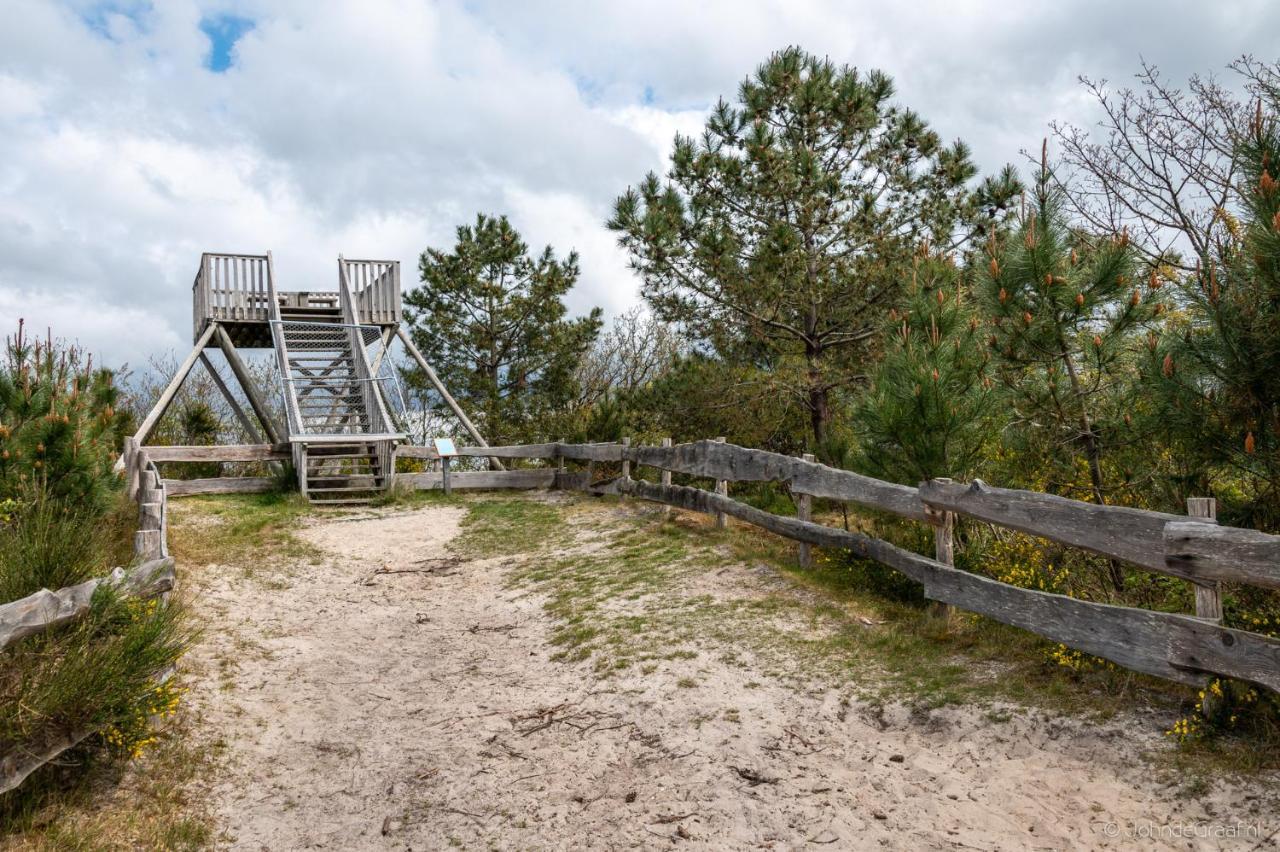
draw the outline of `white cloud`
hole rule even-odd
[[[532,245],[580,251],[583,275],[569,302],[577,312],[599,303],[612,313],[635,303],[637,287],[611,234],[602,226],[616,195],[651,169],[661,170],[674,133],[696,133],[717,96],[734,97],[738,83],[771,51],[790,43],[863,67],[880,67],[896,76],[901,97],[949,137],[964,137],[987,169],[1018,158],[1018,148],[1035,148],[1051,117],[1090,120],[1075,75],[1128,77],[1141,54],[1165,65],[1173,78],[1219,69],[1240,50],[1274,51],[1266,36],[1280,30],[1280,7],[1265,2],[1008,4],[972,1],[850,5],[829,0],[615,3],[573,0],[546,3],[262,0],[167,0],[163,3],[10,0],[0,38],[0,328],[23,314],[120,362],[184,344],[189,338],[190,284],[200,250],[274,251],[282,287],[332,288],[336,254],[399,257],[410,284],[422,248],[451,244],[454,228],[479,212],[508,213]],[[231,68],[219,75],[203,67],[211,46],[199,23],[222,13],[248,18],[254,25],[233,47]]]

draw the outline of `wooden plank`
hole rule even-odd
[[[450,484],[452,489],[496,489],[511,488],[521,489],[552,488],[556,483],[557,471],[553,468],[536,470],[486,471],[453,471],[450,475]],[[397,480],[405,482],[417,490],[442,489],[443,479],[441,471],[429,471],[431,472],[399,474]]]
[[[174,497],[204,494],[257,493],[272,491],[276,484],[276,479],[272,477],[218,477],[185,480],[173,479],[163,479],[164,486],[169,496]]]
[[[1166,567],[1163,536],[1165,524],[1186,519],[1182,516],[1123,507],[1104,506],[1036,492],[990,487],[978,479],[968,484],[937,481],[922,483],[919,490],[921,500],[934,508],[954,512],[1081,548],[1101,555],[1123,560],[1150,570],[1180,576],[1187,576]]]
[[[926,521],[926,516],[916,488],[883,482],[870,477],[783,455],[710,441],[698,441],[669,448],[635,447],[629,449],[628,456],[638,463],[696,476],[733,481],[772,481],[790,483],[792,492],[809,494],[815,497],[853,503],[885,511],[915,520]]]
[[[864,558],[871,558],[893,567],[919,582],[924,582],[936,562],[878,539],[793,518],[782,517],[714,493],[684,486],[666,486],[641,480],[617,480],[617,490],[643,498],[706,514],[720,512],[791,539],[829,548],[847,549]]]
[[[291,454],[289,444],[248,444],[246,445],[190,445],[156,446],[147,447],[145,451],[149,459],[154,462],[245,462],[289,459]]]
[[[621,438],[623,459],[621,466],[621,477],[624,479],[630,479],[631,475],[631,462],[626,457],[626,448],[630,446],[631,442],[630,436]],[[622,494],[620,499],[626,501],[626,494]]]
[[[77,729],[73,732],[61,734],[36,747],[26,746],[12,750],[0,758],[0,795],[16,788],[36,770],[55,759],[61,754],[77,745],[97,731],[99,726],[91,725]]]
[[[557,458],[559,449],[561,445],[557,443],[543,443],[545,444],[515,445],[497,447],[481,446],[466,446],[457,448],[457,456],[472,457],[517,458],[527,459],[531,458],[550,459]]]
[[[144,444],[167,409],[201,353],[212,337],[216,326],[211,323],[199,337],[191,351],[183,361],[149,413],[134,435],[139,445]]]
[[[102,584],[116,587],[125,596],[150,597],[171,590],[174,582],[174,561],[170,558],[158,558],[141,564],[129,570],[118,568],[105,577],[92,579],[57,591],[41,590],[17,601],[0,606],[0,649],[27,637],[67,623],[81,617],[89,611],[93,595]]]
[[[596,444],[559,444],[559,454],[561,458],[573,460],[603,462],[619,462],[623,460],[623,446],[619,443],[600,443]],[[633,455],[635,447],[628,452],[629,459],[645,464]]]
[[[1183,519],[1166,524],[1163,529],[1163,554],[1170,572],[1193,580],[1237,582],[1280,589],[1280,537],[1255,530],[1220,526],[1202,521]]]

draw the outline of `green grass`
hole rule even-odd
[[[533,554],[551,545],[563,535],[561,511],[556,505],[527,498],[489,495],[445,498],[441,495],[435,502],[446,502],[466,505],[468,512],[462,523],[462,534],[450,545],[455,552],[478,558],[483,558],[509,554]]]
[[[295,535],[301,520],[312,512],[312,507],[302,495],[297,493],[263,493],[265,494],[195,496],[172,502],[170,508],[176,519],[170,526],[170,550],[181,567],[213,563],[238,567],[251,576],[267,565],[289,559],[320,559],[323,553]]]

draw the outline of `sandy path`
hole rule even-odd
[[[537,597],[507,587],[510,565],[499,559],[441,564],[464,512],[437,507],[369,519],[320,521],[302,534],[332,558],[291,566],[286,589],[273,590],[233,572],[203,571],[197,606],[207,618],[207,638],[195,653],[203,676],[191,689],[200,727],[227,743],[228,770],[212,792],[226,846],[247,849],[622,848],[684,846],[724,848],[1074,849],[1130,845],[1124,833],[1261,824],[1263,839],[1280,825],[1249,792],[1222,788],[1194,802],[1155,787],[1139,754],[1163,747],[1147,722],[1096,726],[1021,713],[994,723],[985,711],[956,708],[931,713],[873,712],[823,686],[800,692],[761,674],[748,654],[729,666],[713,648],[692,660],[674,660],[649,674],[629,670],[601,683],[585,665],[553,662],[547,636],[551,625]],[[1158,848],[1251,848],[1260,841],[1168,836],[1142,842]],[[435,573],[368,574],[380,567],[395,571],[436,568]],[[723,582],[750,583],[747,570]]]

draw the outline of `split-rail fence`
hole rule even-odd
[[[617,443],[460,447],[456,455],[491,460],[492,470],[452,471],[432,447],[401,446],[396,456],[438,463],[441,469],[395,474],[396,481],[415,489],[555,488],[599,495],[614,494],[713,515],[721,527],[730,516],[796,542],[802,566],[810,563],[812,546],[845,549],[888,566],[922,584],[926,598],[1013,625],[1132,670],[1199,687],[1213,677],[1238,678],[1280,692],[1280,639],[1222,625],[1221,584],[1227,582],[1280,589],[1280,535],[1216,525],[1212,500],[1192,499],[1186,515],[1094,504],[1036,492],[936,479],[911,488],[799,458],[707,440],[678,445],[638,446],[625,439]],[[46,590],[0,607],[0,648],[85,615],[97,586],[109,583],[128,595],[151,596],[167,593],[174,584],[174,566],[167,549],[167,499],[192,494],[263,492],[275,486],[272,477],[240,476],[192,479],[163,479],[158,464],[190,462],[274,462],[290,458],[288,445],[164,447],[127,444],[124,457],[128,492],[139,504],[135,567],[56,592]],[[1013,585],[958,569],[952,564],[954,519],[961,516],[1037,536],[1190,582],[1196,591],[1196,614],[1184,614],[1098,603]],[[813,498],[874,509],[931,526],[936,543],[933,558],[871,536],[815,523],[811,518]],[[0,757],[0,793],[16,787],[32,772],[94,732],[86,730]],[[796,517],[776,515],[729,497],[729,482],[781,482],[797,499]],[[500,459],[544,460],[551,464],[535,468],[501,470]],[[672,483],[672,474],[715,482],[712,490]],[[631,477],[641,466],[661,471],[657,482]],[[597,477],[598,465],[609,465],[611,476]]]

